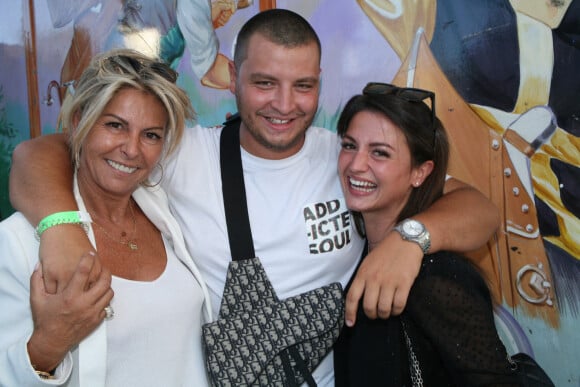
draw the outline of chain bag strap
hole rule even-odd
[[[298,386],[305,382],[311,387],[316,385],[311,373],[331,349],[338,336],[344,320],[344,302],[342,288],[338,282],[283,300],[279,300],[259,259],[255,255],[247,208],[239,139],[240,118],[232,117],[223,128],[220,140],[220,157],[224,202],[232,260],[229,265],[218,320],[204,325],[202,331],[206,357],[206,366],[213,386],[244,386],[249,385],[272,386]]]
[[[407,332],[405,323],[402,316],[400,320],[408,353],[410,374],[413,387],[423,387],[423,382],[422,375],[419,362],[413,349],[412,343],[409,336]]]
[[[519,380],[519,384],[523,387],[554,387],[554,384],[546,373],[532,357],[524,353],[519,353],[512,356],[508,356],[508,360],[512,365],[513,369],[517,375]],[[412,387],[424,387],[421,370],[419,362],[413,349],[413,345],[407,332],[406,326],[402,316],[401,323],[405,341],[408,352],[409,365]]]

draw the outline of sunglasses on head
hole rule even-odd
[[[434,92],[416,88],[399,87],[391,84],[375,82],[372,82],[367,84],[363,90],[363,94],[368,95],[393,95],[410,102],[421,102],[428,98],[431,100],[431,122],[433,131],[435,131],[435,96]]]
[[[129,56],[123,55],[116,55],[106,58],[111,62],[123,69],[127,69],[127,64],[136,72],[141,75],[142,75],[143,70],[148,69],[172,83],[176,82],[178,76],[176,72],[170,67],[166,64],[161,62],[152,61],[146,64],[139,60],[135,58]]]

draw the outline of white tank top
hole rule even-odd
[[[117,277],[113,277],[112,285],[115,295],[111,303],[115,313],[114,318],[107,322],[107,386],[206,386],[207,382],[201,346],[201,325],[203,317],[203,295],[199,284],[186,267],[181,263],[172,250],[167,248],[168,242],[164,239],[167,257],[167,265],[159,278],[150,282],[135,281]]]

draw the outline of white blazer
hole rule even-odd
[[[34,229],[21,213],[16,213],[0,223],[0,386],[36,386],[57,385],[89,387],[94,386],[104,386],[106,378],[107,350],[106,330],[107,322],[105,321],[66,356],[64,360],[57,368],[54,380],[44,380],[38,377],[30,363],[27,351],[27,343],[33,331],[33,324],[29,301],[30,289],[30,277],[38,261],[39,244],[34,235]],[[186,248],[183,236],[176,220],[170,213],[167,196],[161,188],[138,188],[132,196],[151,221],[169,241],[177,256],[186,266],[202,289],[204,297],[204,316],[200,320],[200,324],[211,321],[211,305],[206,285]],[[86,211],[85,207],[75,182],[75,195],[80,211]],[[93,231],[89,226],[89,237],[94,247],[95,243]]]

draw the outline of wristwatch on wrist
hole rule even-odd
[[[430,235],[423,223],[422,223],[414,219],[409,218],[402,221],[396,225],[394,229],[400,234],[403,239],[414,242],[418,244],[422,250],[424,254],[428,253],[431,243],[430,239]]]

